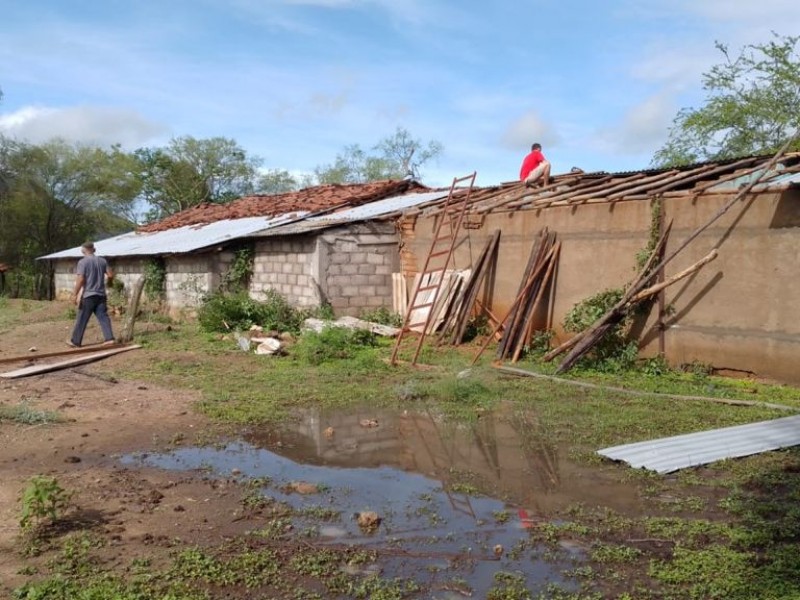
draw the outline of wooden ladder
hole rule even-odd
[[[435,315],[441,289],[445,279],[446,271],[450,263],[458,241],[458,235],[467,209],[477,173],[473,171],[471,175],[454,179],[434,229],[431,245],[404,317],[404,323],[396,339],[390,361],[392,365],[397,364],[397,359],[403,338],[408,333],[416,330],[420,333],[411,364],[416,364],[424,341]],[[415,312],[427,309],[424,320],[415,316]],[[457,185],[469,181],[468,187],[457,189]],[[416,318],[418,322],[411,322]]]

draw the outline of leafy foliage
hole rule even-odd
[[[67,508],[71,495],[58,482],[55,477],[41,476],[33,476],[23,493],[21,517],[19,523],[21,528],[25,531],[31,530],[47,519],[54,521],[60,517]]]
[[[419,180],[421,167],[441,155],[443,148],[439,142],[431,141],[426,144],[415,138],[405,129],[399,126],[393,135],[383,139],[373,146],[371,155],[356,144],[346,146],[336,158],[333,164],[319,167],[315,170],[316,177],[319,183],[358,183],[386,179],[401,179],[408,176]]]
[[[737,156],[775,152],[800,126],[800,57],[796,48],[800,36],[781,37],[773,33],[773,39],[766,43],[745,46],[736,57],[732,57],[727,46],[718,42],[716,46],[725,60],[703,75],[703,86],[707,94],[705,104],[698,108],[682,108],[674,119],[667,142],[655,155],[653,161],[657,166],[670,166],[690,163],[702,160],[718,160]],[[793,150],[800,149],[799,140]]]
[[[625,319],[620,323],[614,325],[600,340],[593,348],[588,357],[583,360],[583,364],[602,371],[617,371],[631,367],[634,363],[638,352],[638,345],[634,342],[628,342],[626,332],[630,323],[630,319]],[[563,324],[566,331],[578,333],[588,328],[604,315],[617,303],[621,300],[624,292],[622,288],[612,288],[594,295],[576,304],[566,315]]]
[[[376,337],[371,331],[331,326],[325,328],[319,333],[312,331],[305,332],[292,349],[292,354],[299,360],[311,365],[318,365],[329,361],[353,358],[363,347],[371,347],[376,345]]]
[[[155,301],[163,298],[165,292],[166,278],[166,268],[163,260],[159,259],[153,259],[146,262],[144,266],[144,274],[145,278],[144,291],[148,299]]]
[[[131,157],[116,147],[105,149],[56,140],[38,146],[10,140],[0,136],[0,260],[15,266],[13,294],[49,298],[52,267],[47,263],[34,260],[39,256],[81,243],[87,239],[117,234],[130,229],[138,187]]]
[[[148,214],[148,220],[156,220],[204,202],[224,203],[254,191],[257,168],[261,161],[255,157],[248,157],[246,151],[232,139],[221,137],[198,139],[191,136],[173,138],[166,148],[146,148],[138,150],[135,154],[139,162],[139,178],[143,198],[151,208]]]
[[[274,290],[268,290],[264,301],[258,301],[250,297],[246,291],[230,292],[220,291],[206,297],[198,312],[198,319],[203,330],[211,332],[222,332],[234,330],[245,330],[256,324],[270,330],[298,332],[303,321],[307,316],[305,312],[293,308],[283,296]]]
[[[361,319],[375,323],[387,325],[395,327],[401,327],[403,323],[403,316],[393,312],[385,307],[379,307],[374,309],[362,311],[360,317]]]
[[[231,291],[235,291],[247,289],[253,270],[253,252],[251,248],[240,248],[236,253],[233,261],[224,275],[221,286],[224,290]]]

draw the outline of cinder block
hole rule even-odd
[[[374,275],[375,273],[376,265],[370,264],[358,264],[358,273],[362,275]]]
[[[334,297],[329,300],[331,305],[334,309],[338,309],[347,308],[349,305],[349,298],[338,296],[340,297]]]
[[[376,296],[376,290],[375,286],[369,285],[359,285],[359,291],[362,296],[367,297]]]
[[[333,253],[330,257],[330,264],[346,264],[351,262],[350,255],[342,253]]]
[[[371,296],[364,299],[363,302],[367,307],[378,307],[388,305],[385,299],[379,296]]]
[[[368,283],[371,285],[381,286],[386,284],[386,277],[382,275],[370,275],[368,278]]]
[[[336,265],[329,265],[327,269],[327,273],[329,280],[332,275],[333,276],[343,273],[343,269],[344,265],[334,264]],[[346,265],[349,266],[351,265]]]
[[[368,263],[376,265],[383,265],[385,261],[383,255],[373,254],[367,254],[366,257]]]
[[[351,280],[354,285],[360,286],[364,286],[369,284],[369,276],[365,275],[354,275]]]
[[[360,265],[354,264],[345,264],[347,265],[342,265],[341,269],[342,273],[349,276],[356,275],[358,271]]]
[[[376,286],[376,296],[381,297],[385,299],[391,299],[392,295],[392,286],[388,285],[381,286]]]
[[[281,265],[281,272],[284,273],[291,273],[292,271],[293,266],[289,263],[285,263]]]
[[[361,294],[358,286],[352,285],[347,285],[342,287],[342,295],[350,298],[357,297]]]
[[[380,275],[391,275],[393,271],[391,266],[387,264],[383,265],[375,265],[375,274]]]
[[[368,255],[363,252],[353,252],[349,254],[351,264],[362,264],[368,262]]]
[[[285,277],[287,278],[286,283],[291,285],[295,285],[298,283],[297,279],[297,275],[293,274],[289,274]]]

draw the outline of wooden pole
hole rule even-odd
[[[123,344],[129,343],[133,338],[133,330],[143,289],[147,278],[143,274],[136,282],[133,289],[127,310],[126,317],[121,335],[119,341]]]
[[[639,302],[653,295],[658,293],[667,287],[688,276],[696,272],[706,264],[714,260],[718,255],[718,251],[714,249],[699,261],[680,272],[668,278],[664,281],[654,285],[639,292],[629,299],[629,303],[632,304]]]

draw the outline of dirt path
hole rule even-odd
[[[70,518],[63,526],[94,530],[107,540],[111,561],[124,557],[127,565],[132,558],[145,555],[157,558],[176,539],[191,543],[218,540],[219,536],[247,529],[247,522],[234,520],[240,493],[232,482],[208,481],[199,476],[183,476],[152,470],[125,467],[119,459],[122,454],[168,448],[178,444],[212,440],[216,434],[212,426],[190,409],[196,397],[187,392],[163,389],[145,382],[118,381],[97,375],[90,366],[16,380],[0,380],[0,406],[26,405],[34,410],[56,412],[65,421],[58,424],[24,424],[0,420],[0,595],[5,597],[26,578],[17,573],[23,567],[35,565],[47,557],[25,558],[19,553],[20,494],[33,475],[54,475],[64,488],[74,493]],[[71,324],[63,318],[64,306],[55,304],[21,316],[22,323],[0,333],[0,358],[17,355],[35,346],[39,353],[65,349],[63,342]],[[125,360],[125,354],[107,359],[107,363]],[[2,372],[23,365],[0,365]],[[97,332],[89,331],[87,342]]]

